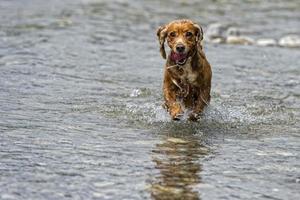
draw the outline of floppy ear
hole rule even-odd
[[[166,54],[164,45],[166,37],[167,37],[167,27],[165,24],[164,26],[160,26],[157,31],[157,36],[159,41],[160,47],[160,51],[161,55],[165,60],[166,58]]]
[[[203,32],[202,27],[195,23],[193,24],[194,26],[197,30],[196,37],[196,41],[200,43],[203,39]]]

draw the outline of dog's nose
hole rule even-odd
[[[182,44],[178,44],[176,47],[176,51],[179,53],[180,53],[184,52],[185,48],[186,47]]]

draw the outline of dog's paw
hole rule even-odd
[[[169,112],[172,119],[175,120],[180,120],[182,118],[183,114],[183,112],[179,103],[178,102],[174,102],[176,103],[172,104],[172,108],[171,106],[170,109],[167,111]]]
[[[200,119],[200,115],[196,113],[191,113],[188,118],[188,120],[193,121],[198,121]]]
[[[183,114],[177,114],[173,116],[172,115],[172,120],[177,121],[181,120],[183,118]]]

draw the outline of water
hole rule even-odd
[[[289,33],[299,34],[300,5],[298,1],[168,1],[89,1],[85,0],[19,1],[1,0],[0,5],[0,134],[0,199],[300,199],[300,136],[300,92],[300,50],[291,48],[246,46],[205,43],[205,51],[213,69],[212,102],[199,123],[181,122],[172,122],[162,108],[162,78],[164,61],[160,56],[155,31],[158,26],[177,18],[191,18],[201,23],[205,29],[209,24],[216,22],[238,26],[244,33],[253,38],[267,37],[277,39]]]

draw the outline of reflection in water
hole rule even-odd
[[[201,182],[200,172],[202,171],[202,166],[199,162],[199,158],[205,155],[207,155],[208,151],[206,147],[200,144],[199,138],[188,136],[173,136],[165,137],[162,143],[156,145],[155,149],[153,150],[153,154],[154,154],[152,159],[155,164],[155,168],[159,169],[159,174],[152,179],[151,184],[151,194],[152,198],[156,200],[161,199],[200,199],[199,195],[197,191],[193,190],[193,186]]]

